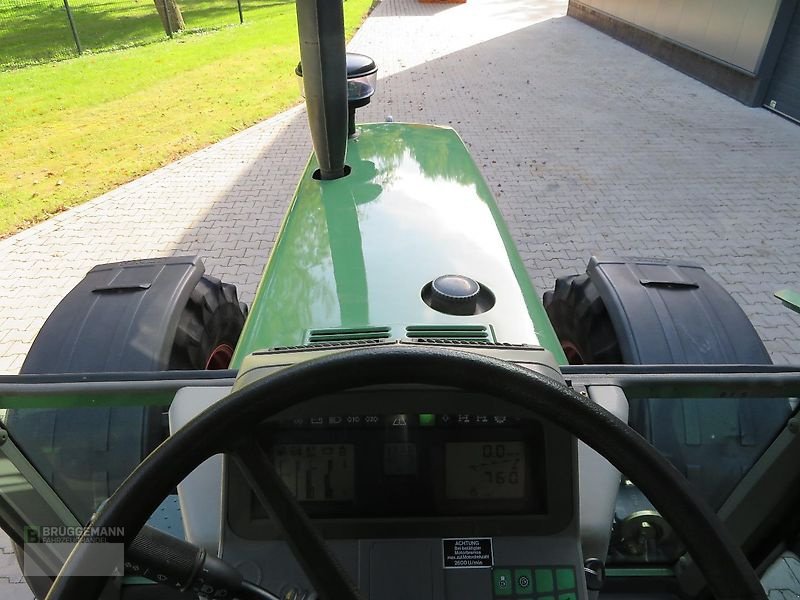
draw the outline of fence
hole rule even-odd
[[[0,70],[71,57],[86,51],[93,52],[149,43],[163,39],[167,36],[167,27],[178,31],[181,19],[184,31],[206,30],[243,22],[241,0],[180,0],[177,20],[175,12],[164,9],[174,4],[174,0],[0,0]]]

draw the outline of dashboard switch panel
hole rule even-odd
[[[497,566],[492,569],[492,575],[493,595],[495,599],[512,600],[577,600],[578,596],[577,582],[574,567],[567,565],[535,565],[531,566]]]

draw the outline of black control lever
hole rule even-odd
[[[278,597],[244,580],[241,574],[235,569],[216,557],[208,554],[205,550],[186,541],[172,536],[149,526],[144,526],[128,548],[125,558],[125,574],[144,577],[152,581],[172,587],[188,593],[195,598],[228,598],[272,600],[279,600]]]
[[[600,591],[603,586],[605,578],[605,566],[602,560],[595,558],[590,558],[585,560],[584,565],[584,572],[586,580],[587,589],[591,591]]]

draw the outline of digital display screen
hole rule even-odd
[[[299,501],[349,501],[354,499],[354,482],[355,476],[353,444],[285,444],[274,446],[274,461],[275,467],[283,481]]]
[[[504,442],[470,442],[446,443],[445,448],[445,493],[448,500],[493,499],[522,499],[525,495],[526,473],[525,444],[520,441],[508,441]]]

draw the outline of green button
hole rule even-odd
[[[435,425],[435,414],[419,414],[419,422],[420,426],[426,427],[430,427]]]
[[[559,594],[558,599],[559,600],[577,600],[577,596],[576,592],[571,592],[567,593],[563,593]]]
[[[515,590],[518,595],[528,594],[532,593],[532,571],[528,568],[523,568],[521,569],[515,569],[514,574]]]
[[[572,568],[560,568],[556,570],[556,578],[559,590],[568,590],[573,589],[576,587],[574,571]],[[567,600],[569,599],[559,597],[559,600]]]
[[[549,569],[535,569],[535,576],[536,590],[538,593],[547,592],[552,592],[554,589],[553,572]]]
[[[512,595],[513,591],[512,581],[512,577],[510,569],[495,569],[493,572],[493,576],[494,592],[495,596],[505,596]]]

